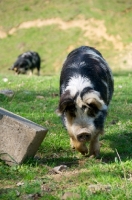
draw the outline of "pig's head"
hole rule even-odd
[[[15,71],[16,74],[26,74],[26,73],[29,68],[30,61],[27,61],[29,60],[22,58],[20,58],[12,65],[13,66],[8,69],[11,70]]]
[[[78,92],[73,96],[71,95],[70,90],[67,90],[61,95],[58,109],[58,113],[63,116],[64,120],[64,123],[68,132],[70,136],[70,141],[72,148],[76,149],[77,150],[83,154],[87,154],[88,150],[86,146],[86,142],[92,141],[98,135],[102,133],[103,133],[103,125],[101,128],[100,126],[96,127],[95,125],[95,121],[101,113],[101,111],[106,108],[105,107],[104,101],[100,98],[100,94],[96,91],[94,91],[91,87],[88,92],[84,93]]]

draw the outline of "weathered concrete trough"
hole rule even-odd
[[[5,161],[8,165],[21,164],[25,161],[26,158],[31,157],[35,155],[40,145],[45,137],[48,130],[45,128],[31,121],[10,112],[2,108],[0,108],[0,159]]]

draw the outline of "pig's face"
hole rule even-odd
[[[15,74],[19,74],[22,73],[20,74],[25,74],[29,67],[29,65],[28,61],[23,59],[22,57],[21,59],[17,60],[14,64],[10,69],[15,71],[17,73]]]
[[[86,141],[87,142],[94,140],[100,133],[103,133],[103,129],[99,127],[97,129],[94,122],[96,118],[100,115],[100,110],[105,109],[105,105],[103,101],[103,100],[100,99],[100,97],[99,93],[91,89],[91,90],[83,95],[79,94],[79,92],[74,96],[72,96],[70,91],[66,90],[62,96],[61,95],[59,106],[59,110],[60,114],[64,116],[64,122],[67,130],[70,136],[70,140],[71,146],[83,154],[87,154],[88,152],[86,145]]]

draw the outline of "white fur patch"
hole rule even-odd
[[[91,137],[93,137],[95,132],[96,128],[94,124],[94,122],[93,124],[95,118],[91,117],[88,117],[87,114],[82,112],[81,109],[78,109],[76,113],[76,118],[73,119],[72,124],[70,123],[69,122],[67,118],[65,118],[65,124],[69,133],[71,134],[69,135],[74,135],[74,136],[77,140],[77,135],[80,134],[81,130],[84,128],[86,128],[91,135]]]
[[[65,90],[66,92],[66,90],[70,90],[70,92],[71,96],[72,96],[74,97],[77,92],[81,92],[85,87],[93,87],[93,85],[89,79],[81,76],[79,75],[75,75],[73,78],[72,76],[68,84],[68,85]]]

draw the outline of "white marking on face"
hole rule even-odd
[[[81,108],[84,103],[83,102],[80,96],[78,96],[76,100],[76,103],[79,108]]]
[[[85,87],[89,87],[93,88],[93,85],[89,79],[81,76],[79,75],[75,75],[73,78],[72,76],[68,84],[68,85],[65,90],[66,92],[66,90],[70,90],[70,93],[73,98],[77,92],[81,92]]]
[[[74,136],[77,140],[78,133],[79,135],[85,127],[85,130],[87,130],[87,133],[91,135],[91,137],[93,137],[95,132],[95,128],[96,130],[94,123],[94,119],[96,118],[89,116],[88,117],[88,112],[87,112],[88,110],[87,109],[85,110],[82,109],[82,106],[85,105],[84,100],[83,102],[80,96],[80,95],[78,95],[76,99],[76,106],[75,117],[69,119],[66,115],[65,120],[65,124],[70,135],[70,136]]]
[[[96,91],[95,91],[91,93],[86,93],[83,97],[83,99],[81,99],[80,95],[78,95],[75,101],[76,105],[75,117],[71,118],[73,119],[67,117],[66,115],[65,120],[65,124],[70,135],[72,138],[72,134],[77,140],[77,136],[83,131],[81,130],[85,128],[87,133],[90,135],[91,135],[91,139],[95,136],[97,131],[94,122],[95,118],[99,117],[102,113],[101,114],[101,110],[107,110],[107,106],[105,105],[104,101],[100,99],[100,93]],[[86,106],[87,104],[88,103],[95,103],[95,104],[98,108],[100,111],[95,115],[97,116],[89,116],[88,113],[88,109],[90,109]],[[82,109],[83,104],[84,105],[87,107],[84,109]]]
[[[76,113],[76,117],[72,119],[72,123],[71,123],[66,116],[65,120],[65,124],[67,128],[69,135],[71,136],[73,135],[77,140],[78,133],[79,135],[81,131],[82,133],[82,129],[84,129],[84,127],[91,136],[92,137],[93,137],[95,133],[95,129],[96,129],[94,125],[94,119],[96,119],[92,117],[88,117],[86,113],[83,113],[81,109],[78,108]]]

